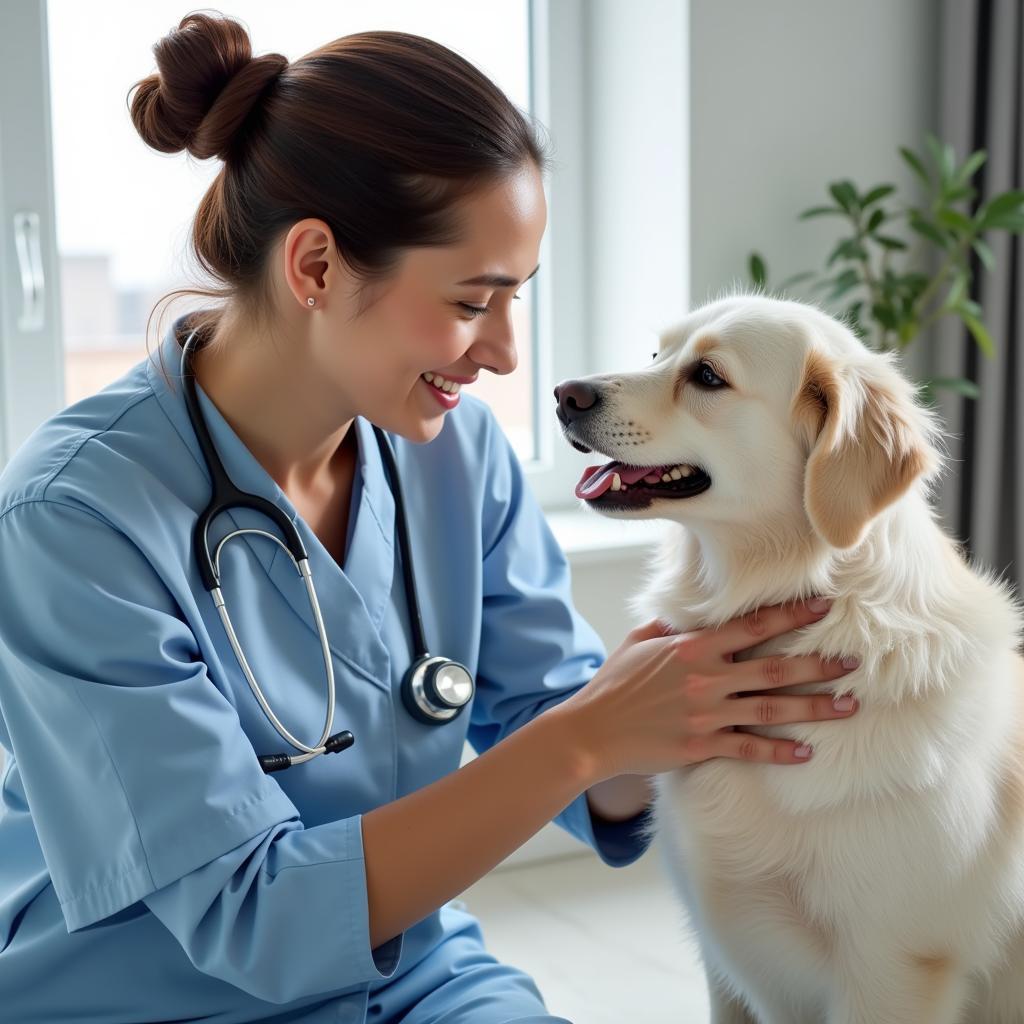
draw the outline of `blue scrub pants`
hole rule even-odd
[[[499,961],[486,950],[478,920],[465,913],[465,925],[443,942],[440,948],[417,964],[394,983],[370,993],[366,1018],[367,1024],[573,1024],[566,1019],[549,1014],[534,980],[523,971]]]
[[[267,1024],[423,1024],[571,1024],[566,1018],[549,1015],[532,977],[517,968],[499,962],[486,950],[478,919],[450,905],[444,908],[446,936],[435,948],[396,979],[369,993],[365,1004],[346,996],[275,1014],[270,1006],[239,994],[237,1001],[221,982],[195,974],[173,937],[155,917],[134,907],[110,919],[103,928],[69,935],[53,888],[48,884],[25,908],[12,943],[5,949],[0,977],[0,1024],[66,1024],[84,1022],[213,1020]],[[202,1001],[205,988],[211,1009],[222,1001],[222,1010],[202,1019],[184,1012],[192,998]],[[169,977],[195,992],[161,1002]],[[132,927],[134,941],[126,945],[121,930]]]

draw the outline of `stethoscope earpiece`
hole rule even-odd
[[[292,766],[293,760],[291,755],[281,753],[270,755],[258,755],[258,759],[263,770],[267,774],[286,769]],[[341,752],[354,744],[354,737],[352,733],[346,730],[330,736],[324,745],[324,753],[330,753]]]

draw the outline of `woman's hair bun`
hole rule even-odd
[[[158,71],[131,86],[137,91],[130,101],[130,117],[143,140],[157,151],[174,153],[185,149],[200,160],[215,156],[226,160],[238,140],[242,125],[264,92],[289,64],[282,54],[272,53],[253,58],[248,30],[235,20],[196,12],[189,14],[153,47]]]

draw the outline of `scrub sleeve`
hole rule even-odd
[[[360,814],[305,829],[293,802],[260,767],[233,707],[208,677],[192,631],[176,612],[176,602],[140,551],[122,534],[89,510],[70,501],[35,500],[16,504],[0,518],[0,562],[7,585],[0,589],[4,715],[41,847],[70,934],[79,931],[142,900],[175,937],[197,969],[274,1004],[387,978],[394,970],[403,947],[401,934],[371,952]]]

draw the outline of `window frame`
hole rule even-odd
[[[0,470],[37,426],[64,407],[64,372],[54,185],[47,36],[47,0],[23,0],[7,10],[0,54],[0,121],[5,139],[18,138],[18,148],[0,149],[0,212],[6,227],[0,258]],[[585,276],[584,43],[580,20],[587,15],[581,0],[528,0],[531,111],[557,143],[556,166],[544,184],[549,197],[549,227],[540,249],[541,270],[534,280],[532,387],[534,457],[521,460],[530,485],[544,508],[573,506],[571,482],[579,475],[577,455],[558,433],[554,409],[547,399],[558,380],[588,372]],[[25,279],[27,265],[43,273],[42,322],[26,330],[18,326],[31,283]],[[28,265],[24,235],[16,242],[12,229],[14,212],[32,212],[38,216],[38,237],[31,240]]]
[[[534,280],[533,339],[534,347],[533,414],[534,458],[521,460],[527,479],[539,503],[545,510],[576,507],[572,483],[580,475],[578,455],[561,436],[554,410],[553,388],[559,381],[591,372],[586,345],[588,334],[588,297],[586,292],[585,167],[585,51],[581,20],[587,16],[581,0],[529,0],[530,93],[532,114],[551,136],[554,165],[544,185],[548,198],[548,227],[540,246],[540,270]]]
[[[46,0],[23,0],[4,6],[4,32],[0,33],[0,221],[3,225],[0,253],[0,470],[34,429],[62,407],[64,384],[54,189],[46,10]]]

